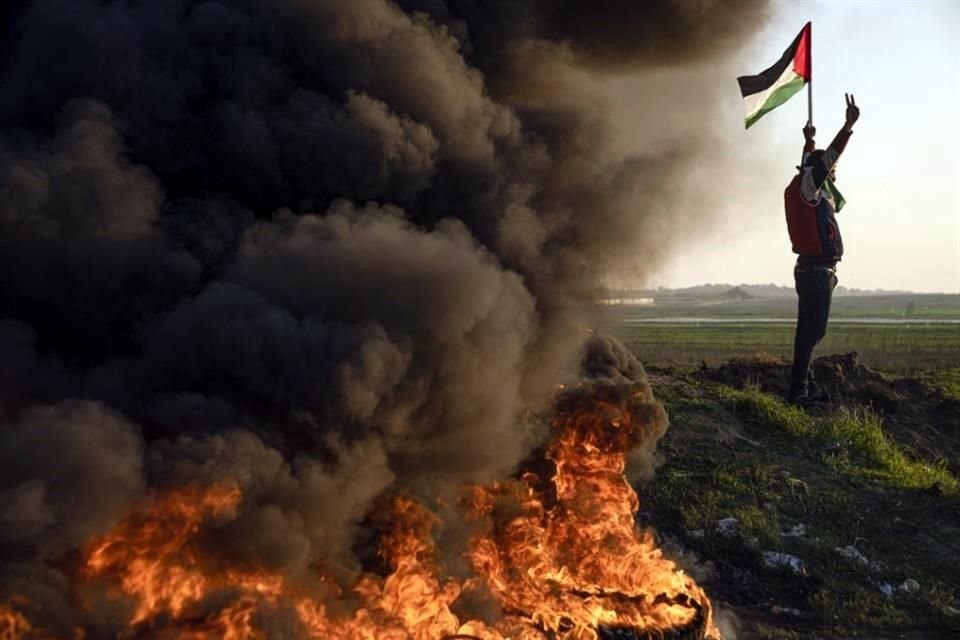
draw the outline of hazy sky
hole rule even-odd
[[[721,102],[713,121],[697,125],[715,138],[728,157],[718,160],[724,167],[691,178],[692,188],[714,190],[717,209],[709,228],[675,252],[650,284],[673,287],[709,282],[792,284],[792,255],[784,221],[782,191],[796,170],[803,142],[801,130],[807,116],[806,89],[746,131],[743,127],[744,108],[734,76],[758,73],[777,60],[807,20],[813,23],[813,101],[818,146],[826,146],[844,121],[844,91],[854,93],[863,113],[837,169],[837,184],[849,203],[838,217],[846,250],[838,273],[841,285],[864,289],[905,289],[934,292],[960,292],[960,48],[960,3],[953,0],[909,1],[862,0],[841,2],[776,3],[769,25],[721,69],[690,71],[690,83],[707,83],[704,99]]]

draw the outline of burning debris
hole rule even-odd
[[[534,488],[540,479],[528,473],[521,485],[485,489],[473,500],[472,511],[492,517],[487,533],[474,542],[471,557],[478,575],[484,576],[502,609],[534,620],[542,629],[556,637],[593,637],[594,630],[602,637],[633,637],[624,635],[695,629],[700,637],[712,625],[709,601],[692,580],[662,555],[651,534],[636,530],[637,497],[624,475],[628,450],[638,446],[649,447],[662,433],[658,426],[666,424],[662,407],[654,402],[648,390],[627,385],[574,389],[560,398],[546,456],[555,466],[549,502]],[[521,515],[497,516],[504,498],[521,510]]]
[[[686,2],[661,2],[647,10],[631,2],[474,3],[449,0],[103,2],[99,0],[30,0],[5,4],[0,25],[0,488],[0,638],[188,637],[440,638],[443,634],[495,638],[584,638],[674,625],[710,628],[710,602],[631,524],[637,501],[622,473],[650,473],[652,445],[667,427],[636,362],[609,341],[587,342],[594,291],[612,272],[645,274],[677,238],[659,220],[685,208],[677,197],[703,145],[683,137],[638,156],[618,151],[589,73],[654,73],[670,66],[717,60],[763,17],[754,3],[729,2],[691,11]],[[370,561],[375,515],[393,497],[379,543],[386,567]],[[524,416],[548,414],[556,384],[567,384],[551,426]],[[518,466],[546,445],[546,459],[518,477]],[[483,603],[489,616],[463,612],[467,600]],[[590,387],[575,387],[583,354]],[[450,532],[476,529],[462,546]]]
[[[645,384],[607,381],[568,389],[559,397],[545,457],[553,476],[541,477],[530,470],[515,480],[464,488],[460,507],[474,527],[466,556],[474,572],[467,580],[451,577],[440,562],[432,533],[442,522],[418,501],[398,495],[391,500],[379,549],[388,567],[386,577],[364,572],[346,589],[318,564],[311,575],[297,579],[244,562],[227,562],[215,547],[243,508],[243,495],[236,485],[189,486],[158,493],[84,548],[82,563],[68,571],[78,608],[93,616],[108,602],[122,612],[123,626],[138,634],[176,633],[178,638],[265,638],[285,624],[297,637],[352,640],[375,638],[433,639],[463,637],[498,640],[718,637],[712,622],[710,602],[701,589],[672,562],[663,557],[651,534],[636,529],[637,496],[624,475],[629,451],[638,447],[650,448],[663,433],[666,418]],[[455,612],[458,599],[467,592],[481,593],[495,602],[501,614],[496,620],[467,619]],[[30,623],[16,609],[0,609],[11,638],[29,638]],[[73,633],[84,638],[82,627]]]

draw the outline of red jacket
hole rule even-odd
[[[842,129],[823,153],[820,162],[808,163],[808,157],[814,150],[814,143],[811,139],[805,144],[802,167],[786,188],[784,194],[786,220],[793,251],[801,256],[822,258],[838,262],[843,254],[843,243],[836,217],[835,204],[823,186],[828,175],[846,146],[851,133]]]

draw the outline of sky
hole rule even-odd
[[[656,273],[647,275],[645,285],[675,287],[707,283],[792,284],[792,255],[784,221],[782,191],[794,173],[804,143],[801,130],[807,118],[806,89],[746,131],[743,127],[744,106],[734,77],[757,74],[777,60],[808,19],[813,27],[813,105],[818,147],[827,146],[844,121],[844,92],[854,93],[862,114],[837,169],[837,183],[848,204],[838,216],[846,250],[838,272],[840,284],[851,288],[960,293],[960,51],[955,43],[960,30],[960,2],[933,0],[898,2],[879,0],[841,2],[775,3],[768,25],[728,61],[717,67],[685,71],[692,92],[718,103],[709,121],[688,125],[707,131],[725,157],[691,177],[690,188],[713,192],[714,209],[688,243],[672,251]],[[615,91],[625,145],[640,148],[650,139],[630,139],[629,102],[650,89],[624,78]],[[671,70],[674,83],[686,80]],[[683,112],[683,103],[671,107]]]

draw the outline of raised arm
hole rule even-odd
[[[845,94],[846,108],[846,116],[844,125],[827,148],[823,152],[819,159],[805,175],[802,186],[803,195],[810,200],[815,200],[818,192],[844,150],[851,134],[853,126],[859,118],[860,111],[852,94]],[[814,129],[809,123],[804,129],[806,141],[805,148],[804,161],[812,151]],[[809,147],[811,151],[807,151]]]

